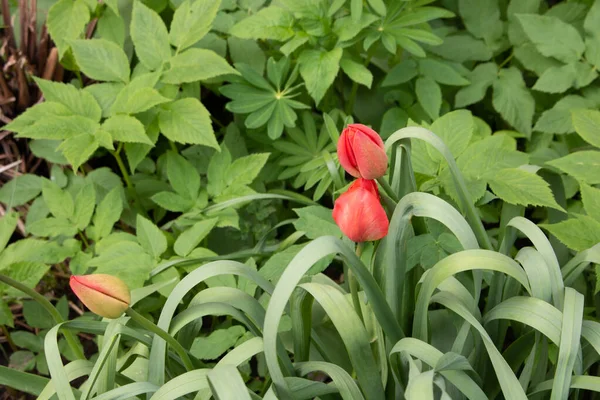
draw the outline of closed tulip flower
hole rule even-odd
[[[70,287],[77,296],[93,313],[106,318],[117,318],[123,314],[128,308],[131,300],[129,288],[123,281],[116,277],[110,275],[100,274],[95,274],[91,275],[73,275],[70,279]]]
[[[360,178],[350,186],[347,192],[343,193],[335,202],[333,212],[333,217],[336,223],[344,234],[353,241],[358,243],[361,242],[379,240],[388,234],[389,222],[386,214],[381,204],[376,183],[373,181]]]
[[[387,170],[388,160],[385,150],[384,144],[379,134],[367,126],[360,124],[349,124],[343,131],[337,145],[337,152],[340,163],[345,170],[351,175],[357,178],[376,179],[383,176]]]

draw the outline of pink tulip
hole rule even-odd
[[[335,202],[333,212],[333,217],[336,223],[340,228],[342,232],[354,242],[361,242],[379,240],[388,234],[389,222],[386,214],[381,204],[376,183],[374,181],[358,178],[350,187],[347,192],[343,193]]]
[[[70,279],[70,284],[71,288],[76,295],[90,310],[96,314],[106,318],[117,318],[123,314],[128,308],[131,300],[129,288],[123,281],[116,277],[110,275],[100,274],[95,274],[91,275],[73,275]]]
[[[379,134],[367,126],[360,124],[349,124],[343,131],[337,145],[337,152],[340,163],[345,170],[351,175],[357,178],[376,179],[383,176],[387,170],[388,160],[385,150],[384,144]]]

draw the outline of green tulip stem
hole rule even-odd
[[[48,299],[31,288],[4,275],[0,274],[0,281],[24,293],[36,301],[50,314],[56,324],[64,322],[64,320],[61,315]],[[63,334],[75,357],[79,359],[85,359],[82,349],[78,345],[77,339],[72,334],[70,331],[64,329]]]
[[[180,357],[185,367],[189,371],[193,371],[195,367],[190,358],[187,352],[179,342],[173,337],[130,307],[125,312],[133,320],[145,329],[157,335],[166,341],[177,353]]]
[[[382,187],[385,192],[393,201],[397,203],[399,200],[397,195],[394,191],[392,187],[390,185],[384,178],[385,177],[379,177],[381,178],[377,178],[377,181],[381,187]]]
[[[359,295],[359,287],[358,282],[354,274],[349,267],[347,271],[348,278],[348,282],[350,290],[352,301],[357,314],[362,322],[364,323],[364,320],[361,307]],[[364,247],[364,243],[360,242],[362,243],[357,243],[356,248],[356,254],[360,260],[360,258]]]

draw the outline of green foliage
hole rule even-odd
[[[600,354],[597,294],[600,285],[600,95],[600,1],[495,0],[411,1],[373,0],[145,0],[123,1],[59,0],[48,11],[46,25],[58,52],[66,83],[32,78],[43,98],[4,126],[45,163],[35,164],[39,175],[18,172],[0,188],[0,322],[10,333],[8,367],[0,367],[0,383],[42,398],[170,398],[479,399],[567,398],[600,391],[597,371]],[[333,220],[331,207],[350,182],[339,163],[336,149],[342,128],[355,121],[371,126],[385,138],[390,169],[379,181],[379,195],[391,223],[383,241],[353,246]],[[100,321],[88,313],[64,324],[31,289],[42,291],[66,321],[83,307],[68,291],[67,276],[93,273],[116,275],[132,289],[132,307],[143,315]],[[84,338],[98,334],[98,352],[81,359],[81,344],[70,339],[72,330]],[[144,318],[154,321],[166,333],[161,336]],[[22,284],[20,292],[5,276]]]

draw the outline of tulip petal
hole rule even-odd
[[[348,127],[361,132],[368,136],[374,143],[380,147],[384,148],[384,142],[376,131],[365,125],[361,124],[349,124]]]
[[[357,163],[357,167],[362,177],[366,179],[375,179],[384,175],[387,169],[388,163],[388,159],[384,149],[378,145],[366,134],[362,132],[357,132],[354,138],[353,146],[352,146]]]
[[[356,167],[356,160],[353,153],[349,139],[354,135],[346,130],[344,130],[338,141],[337,148],[337,152],[339,161],[342,167],[351,175],[355,177],[360,177],[360,173]]]
[[[71,288],[80,300],[94,313],[103,317],[110,318],[118,318],[129,307],[130,299],[130,293],[128,288],[124,282],[117,278],[110,275],[96,274],[95,275],[71,276],[70,283]]]
[[[334,204],[333,217],[335,221],[345,235],[355,242],[360,242],[378,240],[387,235],[389,227],[389,222],[385,211],[381,205],[378,196],[371,191],[364,188],[365,182],[356,183],[363,180],[359,180],[345,193],[340,196]]]

